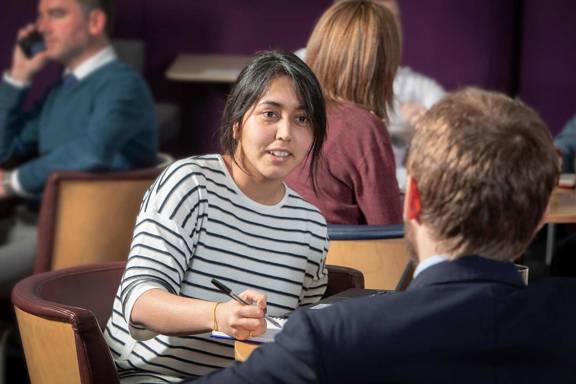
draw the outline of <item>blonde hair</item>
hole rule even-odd
[[[473,254],[496,260],[513,260],[522,254],[531,241],[545,213],[551,193],[557,181],[559,173],[559,163],[548,128],[535,111],[518,101],[499,93],[469,88],[445,97],[431,108],[417,123],[407,159],[407,171],[414,179],[420,193],[422,208],[421,220],[430,228],[433,236],[440,244],[441,251],[457,257]]]
[[[306,61],[319,79],[328,102],[349,101],[360,105],[372,111],[381,118],[387,120],[387,107],[392,106],[393,94],[393,82],[401,57],[401,46],[400,35],[394,15],[386,7],[369,0],[348,0],[335,3],[326,10],[316,25],[308,42],[306,53]]]

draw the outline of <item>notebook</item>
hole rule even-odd
[[[266,343],[274,341],[274,337],[280,332],[285,323],[288,319],[284,317],[273,317],[282,327],[277,327],[268,321],[267,321],[267,328],[265,333],[259,336],[255,336],[247,339],[249,341],[261,343]],[[234,338],[222,332],[218,331],[211,331],[211,337],[226,339],[232,339]]]

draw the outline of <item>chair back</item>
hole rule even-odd
[[[34,273],[43,272],[71,266],[112,261],[126,260],[128,254],[136,218],[143,195],[163,169],[159,167],[147,169],[109,173],[77,172],[55,172],[50,176],[44,191],[38,225],[38,238],[37,255],[34,266]]]
[[[114,299],[125,265],[124,261],[69,268],[32,275],[19,282],[12,291],[12,300],[15,310],[31,383],[80,383],[84,384],[107,383],[119,383],[117,372],[109,349],[101,331],[111,314]]]
[[[327,259],[328,264],[350,267],[361,271],[364,277],[366,289],[381,289],[392,290],[405,288],[410,280],[412,268],[405,245],[403,225],[374,226],[368,225],[342,225],[328,224],[329,248]]]

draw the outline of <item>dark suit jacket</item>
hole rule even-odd
[[[412,282],[407,291],[349,300],[325,309],[299,311],[292,316],[275,342],[258,348],[247,362],[200,379],[212,383],[352,383],[373,382],[508,383],[576,383],[576,280],[554,279],[524,287],[513,264],[491,261],[473,255],[455,261],[437,264],[424,271]]]

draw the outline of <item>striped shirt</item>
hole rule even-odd
[[[228,366],[233,360],[233,344],[225,340],[209,338],[208,334],[193,335],[181,337],[160,335],[129,322],[132,308],[138,297],[150,289],[160,288],[176,295],[210,301],[223,301],[227,299],[209,282],[213,277],[221,280],[234,291],[241,292],[248,288],[260,291],[268,295],[268,314],[280,315],[301,305],[312,303],[320,299],[327,285],[327,274],[324,266],[327,249],[327,230],[325,221],[317,209],[287,187],[283,199],[276,205],[262,205],[248,198],[235,184],[220,155],[206,155],[181,160],[168,167],[150,188],[144,197],[136,223],[128,263],[114,302],[113,313],[104,332],[124,383],[141,380],[143,374],[148,374],[147,380],[179,381],[182,377],[207,374],[215,369]]]

